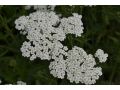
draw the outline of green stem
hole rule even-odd
[[[68,40],[70,44],[70,48],[74,47],[73,46],[72,36],[70,36],[72,35],[68,36]]]
[[[6,30],[7,30],[6,33],[11,36],[11,37],[16,43],[16,40],[13,34],[12,35],[12,30],[8,27],[6,19],[4,18],[0,15],[0,19],[2,20],[2,23]]]
[[[117,64],[115,64],[115,65],[111,72],[112,72],[109,80],[110,84],[111,84],[112,81],[116,71]]]
[[[4,45],[5,46],[1,45],[0,44],[0,48],[4,48],[4,49],[12,51],[16,53],[20,52],[12,48],[8,47]]]
[[[3,56],[9,51],[7,50],[5,51],[1,54],[0,55],[1,58]]]

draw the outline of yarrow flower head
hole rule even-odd
[[[79,82],[86,84],[92,84],[96,83],[96,82],[102,74],[102,68],[96,66],[95,58],[91,54],[87,54],[82,48],[75,46],[71,49],[73,50],[68,50],[68,47],[63,45],[63,43],[66,38],[66,34],[73,34],[77,37],[79,37],[82,35],[84,27],[83,28],[83,24],[81,20],[82,19],[82,15],[78,15],[77,13],[73,13],[73,16],[71,16],[67,18],[62,18],[54,12],[53,12],[51,8],[51,11],[46,11],[48,10],[44,8],[47,6],[34,6],[34,9],[35,7],[37,11],[27,16],[22,16],[18,18],[15,22],[15,28],[19,30],[21,34],[25,35],[27,40],[24,42],[21,48],[22,56],[31,58],[30,59],[30,60],[34,60],[37,58],[39,58],[41,60],[52,60],[49,65],[50,73],[51,74],[55,77],[63,79],[65,76],[66,75],[68,80],[70,80],[70,82],[81,83]],[[100,60],[100,62],[105,62],[107,59],[107,54],[104,54],[104,52],[100,50],[98,50],[95,55],[96,58],[97,56]],[[23,82],[19,81],[18,84],[20,84]]]
[[[87,56],[87,53],[81,48],[74,46],[72,50],[68,51],[68,56],[66,61],[66,65],[67,79],[69,79],[71,83],[72,82],[79,83],[79,82],[87,84],[92,84],[96,83],[96,80],[100,78],[98,77],[102,75],[102,71],[101,67],[95,67],[96,63],[94,58],[93,55],[89,54]]]
[[[23,54],[22,55],[26,57],[30,57],[30,60],[33,60],[37,58],[38,57],[42,59],[42,60],[45,59],[50,60],[51,58],[51,56],[50,55],[53,50],[54,44],[56,44],[56,42],[63,41],[65,38],[66,37],[65,34],[61,28],[58,28],[54,27],[57,23],[58,21],[59,23],[59,17],[53,12],[47,13],[49,12],[42,12],[38,11],[38,12],[33,13],[28,16],[22,16],[27,22],[28,23],[23,23],[19,22],[23,20],[23,19],[21,20],[21,17],[15,21],[16,27],[16,28],[20,30],[21,29],[24,33],[25,31],[24,35],[26,32],[26,38],[30,41],[26,41],[24,42],[22,47],[21,50]]]
[[[93,84],[97,82],[95,81],[99,79],[99,76],[103,75],[102,74],[102,68],[100,67],[95,67],[96,63],[94,57],[93,59],[93,55],[89,54],[88,56],[87,54],[83,49],[76,46],[74,46],[73,49],[68,51],[67,59],[64,59],[62,55],[61,55],[56,59],[54,60],[56,61],[51,62],[49,67],[50,71],[51,74],[55,77],[57,77],[63,79],[65,75],[65,71],[67,75],[67,79],[71,81],[69,82],[81,83],[79,82],[83,83],[88,84]]]
[[[62,18],[61,21],[60,27],[63,28],[64,32],[67,34],[74,34],[77,36],[75,37],[80,36],[81,36],[82,32],[83,34],[83,28],[84,30],[83,25],[83,24],[81,20],[82,16],[83,15],[78,15],[77,13],[73,13],[73,16],[66,18]]]
[[[107,53],[103,53],[105,52],[101,49],[98,49],[95,54],[95,58],[96,57],[100,60],[98,61],[102,63],[106,62],[108,55]]]
[[[70,23],[64,23],[67,24],[63,27],[64,26],[60,25],[57,27],[55,26],[59,23],[63,24],[64,20],[59,18],[54,12],[42,12],[38,11],[33,13],[28,16],[22,16],[15,21],[16,26],[16,30],[17,29],[21,31],[21,34],[26,35],[26,38],[30,41],[25,41],[22,46],[21,51],[22,51],[22,55],[26,57],[30,57],[30,60],[33,60],[37,58],[37,57],[41,59],[42,60],[49,60],[54,56],[52,56],[51,57],[51,53],[57,52],[54,50],[58,50],[59,51],[60,47],[56,46],[58,45],[62,45],[60,41],[64,41],[65,37],[66,39],[66,34],[71,33],[73,32],[71,31],[76,31],[72,33],[76,34],[77,36],[81,36],[81,31],[79,32],[77,31],[77,27],[79,29],[82,27],[77,24],[78,23],[82,23],[78,21],[81,19],[82,18],[78,18],[79,19],[77,20],[73,20],[77,18],[77,17],[81,17],[75,13],[73,17],[71,17],[72,21],[71,20],[67,22],[73,23],[71,22],[73,21],[74,27],[75,28],[69,28],[69,30],[65,31],[69,25],[68,24]],[[62,49],[60,51],[65,52],[64,49],[60,48]],[[75,30],[72,29],[76,28]],[[55,55],[56,54],[52,54],[53,55]],[[68,31],[70,32],[67,32]]]
[[[63,55],[58,55],[60,56],[56,57],[54,61],[50,62],[49,69],[50,69],[50,73],[55,77],[63,79],[65,75],[66,66],[66,62],[63,57]]]

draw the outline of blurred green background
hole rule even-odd
[[[96,50],[100,48],[104,50],[105,52],[109,54],[108,60],[106,63],[102,64],[97,64],[103,68],[103,74],[100,78],[96,83],[98,85],[107,85],[120,84],[120,6],[56,6],[55,11],[58,14],[62,14],[64,18],[65,17],[71,16],[73,12],[74,13],[82,14],[82,19],[84,26],[84,32],[81,37],[77,37],[76,39],[74,35],[68,35],[64,43],[64,45],[66,45],[70,48],[76,45],[85,49],[87,53],[89,53],[94,54]],[[38,59],[34,61],[30,61],[29,58],[26,58],[21,55],[20,47],[25,40],[25,36],[21,35],[20,35],[19,31],[15,29],[15,26],[14,21],[19,17],[23,15],[29,15],[30,12],[34,12],[34,10],[26,10],[25,11],[24,6],[0,6],[0,79],[2,80],[2,84],[15,84],[19,80],[26,82],[28,84],[40,84],[44,85],[48,84],[53,85],[75,85],[75,83],[71,83],[66,79],[60,80],[62,79],[54,78],[49,72],[49,67],[48,69],[49,61],[42,61]]]

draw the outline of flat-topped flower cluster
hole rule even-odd
[[[61,41],[64,41],[65,37],[66,39],[66,34],[75,34],[77,36],[81,36],[82,32],[83,34],[83,29],[82,25],[83,25],[81,20],[82,16],[75,13],[71,17],[67,18],[62,18],[62,19],[57,16],[54,12],[44,12],[38,11],[33,13],[28,16],[22,16],[15,21],[16,27],[16,29],[20,30],[23,35],[26,35],[27,41],[24,42],[21,49],[22,53],[22,55],[26,57],[30,57],[30,60],[33,60],[37,58],[37,57],[41,59],[42,60],[50,60],[54,58],[60,54],[66,54],[67,47],[62,45]],[[58,25],[60,22],[61,24],[58,27]]]
[[[85,49],[75,46],[70,50],[65,46],[61,43],[66,39],[66,35],[69,34],[73,34],[77,37],[79,37],[82,35],[84,27],[81,19],[82,19],[82,15],[78,15],[77,13],[73,13],[73,15],[67,18],[62,18],[54,12],[52,11],[46,11],[36,10],[38,11],[34,12],[27,16],[22,16],[18,18],[15,22],[15,28],[19,30],[21,34],[25,35],[27,40],[24,42],[21,48],[22,55],[25,57],[29,57],[31,59],[29,60],[34,60],[37,58],[39,58],[41,60],[52,60],[49,65],[50,73],[55,77],[63,79],[65,76],[66,75],[68,80],[70,80],[70,82],[81,83],[79,82],[86,84],[92,84],[96,83],[96,82],[102,74],[102,69],[101,67],[97,67],[96,64],[94,56],[92,54],[88,54],[83,50]],[[95,57],[98,57],[100,61],[100,62],[104,62],[108,59],[106,58],[109,56],[99,49],[95,54]]]

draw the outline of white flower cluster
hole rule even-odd
[[[49,69],[50,69],[50,73],[55,77],[63,79],[65,75],[66,65],[66,60],[64,60],[63,55],[60,55],[57,57],[56,58],[54,61],[50,62]]]
[[[22,81],[17,81],[17,85],[26,85],[26,83]]]
[[[61,54],[58,58],[58,59],[50,63],[49,69],[51,70],[50,73],[55,77],[63,79],[65,75],[65,71],[67,75],[67,79],[71,81],[70,82],[80,83],[79,82],[86,84],[92,84],[96,83],[96,80],[100,78],[98,77],[102,75],[102,68],[100,67],[95,67],[96,63],[94,57],[93,59],[93,55],[89,54],[88,56],[87,54],[83,49],[76,46],[74,46],[71,51],[70,49],[68,52],[68,55],[66,61]]]
[[[96,83],[96,81],[102,74],[102,68],[100,67],[95,67],[96,64],[95,59],[92,54],[87,54],[83,49],[76,46],[73,47],[72,50],[68,50],[67,46],[64,46],[62,43],[66,37],[66,34],[74,34],[77,38],[78,36],[80,37],[83,32],[83,24],[81,20],[82,16],[75,13],[73,13],[73,16],[66,18],[61,18],[52,11],[46,12],[42,12],[39,10],[35,12],[30,14],[29,16],[22,16],[15,21],[16,29],[17,29],[22,33],[20,34],[26,35],[27,41],[24,42],[21,48],[22,55],[25,57],[29,57],[31,61],[32,60],[36,60],[34,59],[39,58],[42,60],[54,60],[52,61],[51,61],[49,66],[50,72],[53,76],[59,78],[63,79],[65,76],[66,75],[68,80],[71,82],[79,83],[80,82],[86,84],[92,84]]]
[[[50,60],[52,58],[51,55],[54,48],[56,49],[57,48],[62,48],[61,45],[60,41],[63,41],[66,37],[64,31],[60,28],[53,27],[59,22],[59,17],[53,12],[47,13],[49,12],[42,12],[38,11],[34,13],[33,13],[28,16],[25,17],[25,16],[20,17],[20,18],[15,21],[16,26],[16,30],[17,29],[22,31],[22,34],[26,34],[26,38],[30,41],[25,41],[22,46],[21,51],[22,51],[22,55],[26,57],[30,57],[30,60],[33,60],[37,58],[37,57],[42,59],[40,60],[47,60],[45,59]],[[56,45],[60,44],[59,45],[59,46]]]
[[[61,19],[61,22],[60,27],[62,27],[66,34],[74,34],[77,36],[75,37],[80,36],[82,36],[80,35],[84,32],[83,31],[84,28],[80,26],[83,26],[83,24],[81,20],[82,18],[82,16],[75,13],[74,12],[72,17],[70,17]]]
[[[55,57],[55,55],[59,55],[60,53],[65,54],[66,54],[65,52],[67,48],[67,46],[64,50],[64,46],[61,43],[60,41],[64,41],[65,37],[66,39],[66,34],[71,33],[76,34],[76,36],[81,36],[83,28],[81,23],[81,18],[77,18],[77,17],[81,17],[81,15],[75,14],[71,17],[70,16],[71,20],[68,19],[69,21],[66,23],[64,23],[65,24],[66,24],[63,28],[63,21],[64,22],[67,18],[61,19],[53,12],[44,12],[38,11],[33,13],[28,16],[22,16],[15,21],[16,27],[16,29],[20,30],[23,35],[26,35],[26,38],[30,41],[25,41],[22,46],[21,50],[24,57],[30,57],[30,60],[33,60],[37,58],[37,57],[41,59],[42,60],[47,60],[54,59]],[[64,31],[70,26],[74,28],[69,28],[70,32]],[[59,25],[57,28],[58,23],[62,23],[62,25]],[[68,25],[70,24],[68,23],[69,22],[73,24],[72,25]],[[79,30],[79,31],[77,30],[78,28]],[[52,57],[51,55],[52,53]],[[78,23],[80,24],[77,24]]]
[[[108,55],[107,53],[104,53],[104,51],[100,49],[98,49],[95,54],[95,58],[96,57],[100,60],[98,61],[102,63],[106,62]]]
[[[55,7],[55,5],[28,5],[24,7],[26,8],[24,9],[28,10],[32,8],[32,6],[34,10],[47,11],[54,11]]]

